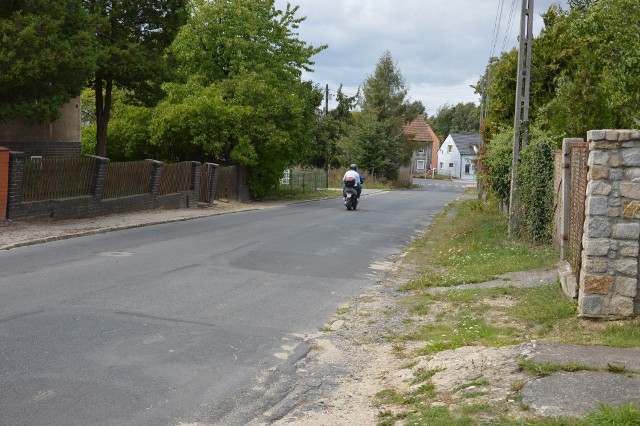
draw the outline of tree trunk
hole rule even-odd
[[[95,78],[96,119],[97,132],[96,135],[96,155],[102,157],[106,157],[107,135],[108,123],[110,118],[110,114],[112,99],[112,90],[113,82],[111,78],[104,78],[101,73],[97,72]],[[103,91],[103,82],[106,83],[104,94]]]

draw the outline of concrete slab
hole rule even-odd
[[[625,375],[606,372],[580,371],[576,372],[559,372],[547,377],[538,378],[526,383],[522,390],[524,401],[534,413],[545,416],[584,416],[590,411],[598,410],[600,403],[607,405],[615,406],[631,401],[640,404],[640,376],[629,377]]]
[[[583,345],[563,343],[547,341],[534,341],[523,344],[521,356],[536,362],[542,363],[563,364],[579,364],[599,369],[606,370],[609,365],[627,369],[628,371],[640,374],[640,347],[625,348],[590,345]]]
[[[631,401],[640,404],[640,347],[621,348],[602,346],[593,346],[544,341],[530,341],[521,346],[521,356],[537,363],[546,363],[560,365],[578,364],[601,371],[579,371],[571,372],[561,371],[545,377],[534,378],[526,383],[522,390],[524,401],[534,413],[546,416],[582,416],[591,411],[598,410],[600,404],[615,406]],[[611,365],[625,370],[625,374],[615,373],[607,371]]]

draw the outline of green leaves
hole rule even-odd
[[[56,118],[60,107],[70,99],[78,95],[95,68],[95,43],[90,17],[80,8],[76,0],[63,0],[55,1],[35,0],[33,1],[16,1],[0,6],[0,120],[21,117],[43,122]]]
[[[310,70],[312,56],[324,50],[326,46],[314,47],[297,38],[296,29],[305,18],[295,18],[298,7],[289,7],[284,11],[276,10],[273,0],[263,1],[254,0],[216,1],[194,0],[191,4],[191,16],[187,25],[182,28],[172,47],[172,51],[182,65],[182,70],[187,74],[198,74],[204,76],[207,82],[213,82],[247,73],[261,73],[268,71],[277,80],[292,81],[299,80],[302,70]]]
[[[397,178],[400,166],[409,160],[413,149],[403,132],[403,125],[425,111],[421,103],[409,103],[406,98],[407,92],[401,72],[394,63],[389,51],[385,51],[381,57],[372,76],[365,80],[363,87],[362,112],[339,144],[341,150],[342,164],[358,163],[362,171],[367,170],[372,176],[391,181]]]

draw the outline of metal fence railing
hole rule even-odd
[[[122,197],[141,194],[148,193],[151,174],[153,167],[152,161],[146,160],[141,161],[119,162],[111,162],[108,167],[107,176],[103,198],[106,199]]]
[[[328,177],[325,170],[317,169],[308,170],[296,169],[288,169],[284,171],[283,176],[280,180],[278,188],[278,192],[314,192],[320,190],[328,189]]]
[[[568,261],[578,279],[581,267],[581,259],[583,228],[585,217],[586,188],[587,184],[588,160],[589,150],[588,143],[572,144],[570,158],[570,187],[571,189],[569,199],[569,241],[567,253]]]
[[[96,158],[88,157],[71,158],[51,157],[37,158],[33,157],[24,161],[23,174],[22,196],[21,201],[25,202],[74,197],[88,195],[90,191],[91,180]]]
[[[182,191],[187,191],[191,188],[192,161],[186,161],[178,163],[165,164],[160,177],[160,182],[158,192],[159,196],[175,193]]]

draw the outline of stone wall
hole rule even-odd
[[[578,296],[579,314],[584,317],[624,318],[640,315],[640,300],[638,288],[639,266],[638,260],[640,236],[640,130],[595,130],[588,132],[587,138],[590,150],[588,162],[589,167],[583,240],[582,265],[580,276],[580,290]]]

